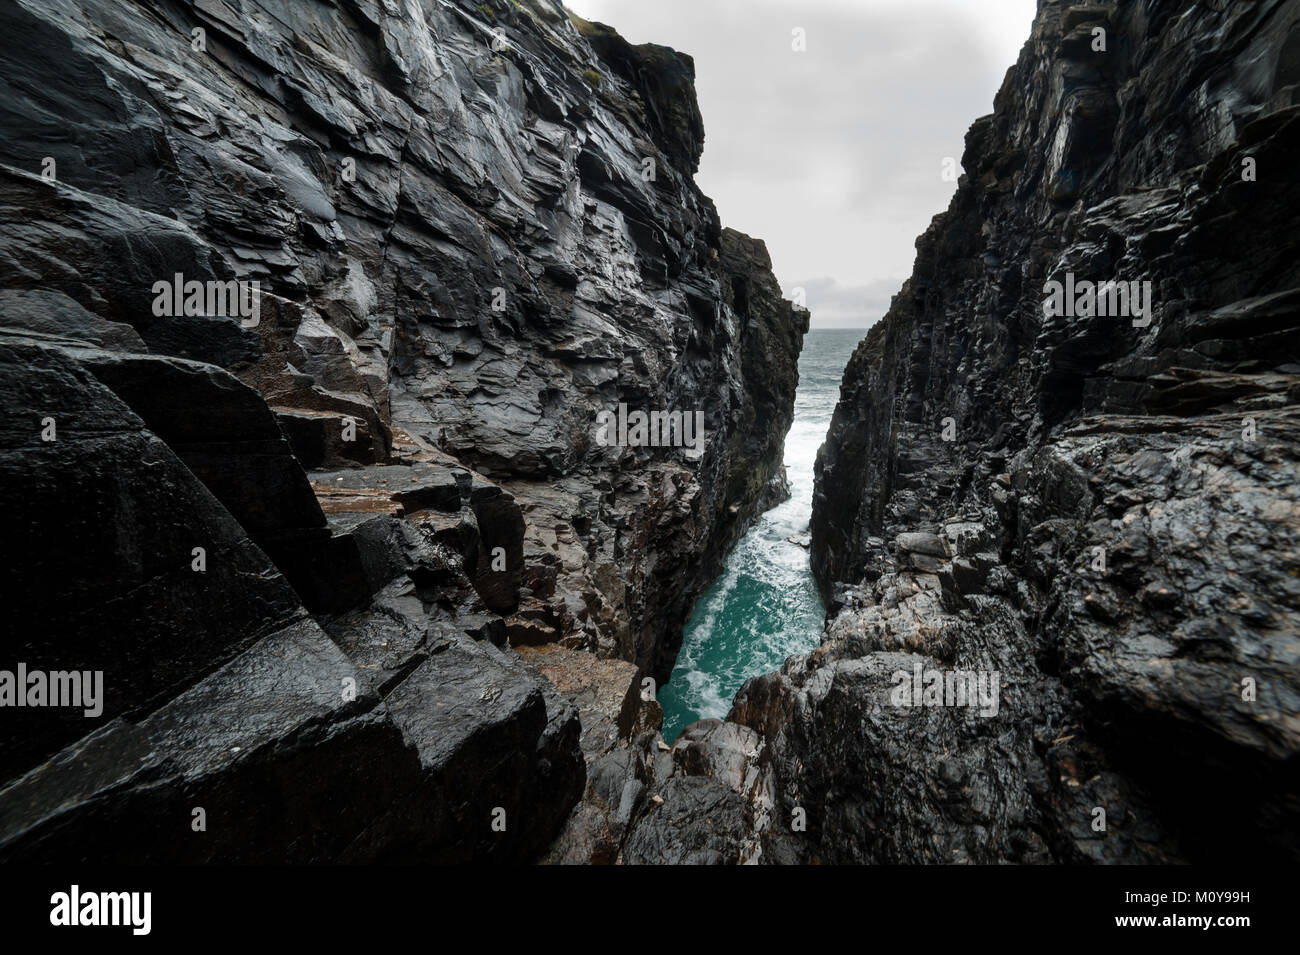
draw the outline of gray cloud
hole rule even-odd
[[[793,297],[798,289],[803,289],[806,303],[812,314],[814,327],[831,328],[866,328],[880,319],[889,308],[892,297],[898,292],[903,280],[898,278],[877,279],[862,285],[842,286],[832,277],[822,277],[792,283],[782,287],[787,296]]]
[[[991,110],[994,94],[1028,34],[1036,0],[663,0],[570,0],[570,6],[584,17],[608,23],[633,42],[660,42],[693,55],[707,139],[697,182],[715,199],[724,223],[766,240],[781,285],[808,287],[814,326],[868,324],[875,321],[912,267],[915,238],[949,202],[955,185],[940,176],[944,157],[960,158],[969,123]],[[807,52],[791,51],[791,30],[806,31]],[[823,281],[824,306],[819,309],[812,291]],[[847,310],[854,306],[866,312],[853,320]]]

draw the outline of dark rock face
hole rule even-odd
[[[335,535],[352,564],[324,564],[367,607],[313,622],[290,585],[212,493],[171,449],[103,381],[115,380],[129,399],[138,375],[154,369],[161,383],[178,371],[195,375],[174,393],[210,414],[210,436],[244,421],[246,436],[272,417],[263,404],[229,413],[253,393],[218,368],[143,355],[124,355],[32,335],[0,337],[6,406],[16,412],[4,439],[5,501],[29,517],[17,525],[4,596],[13,603],[5,652],[32,671],[100,671],[102,711],[6,707],[0,816],[0,856],[7,860],[156,862],[465,861],[528,859],[541,852],[583,789],[577,711],[537,672],[490,641],[504,636],[503,622],[482,603],[464,568],[478,553],[453,551],[420,524],[374,516]],[[244,501],[237,484],[214,482],[236,511]],[[300,499],[325,520],[299,468]],[[43,411],[55,420],[54,440],[41,439]],[[274,454],[250,454],[235,461],[276,461]],[[203,809],[205,830],[192,830],[195,809]],[[205,549],[202,570],[193,563],[192,546]],[[168,432],[178,423],[162,414],[159,427]]]
[[[6,622],[5,671],[22,661],[34,670],[104,670],[106,682],[101,721],[156,706],[254,643],[306,617],[294,593],[225,509],[139,417],[65,351],[34,338],[6,337],[0,343],[5,408],[3,490],[18,516],[5,544],[10,560],[1,585],[12,611]],[[7,732],[0,743],[6,780],[95,726],[79,709],[6,709]],[[203,574],[191,570],[195,546],[206,549],[209,564]],[[42,419],[53,418],[54,440],[42,440]]]
[[[758,733],[747,727],[714,719],[700,721],[686,728],[670,748],[654,730],[647,731],[589,761],[588,789],[545,859],[553,863],[725,865],[754,863],[761,858],[760,835],[769,826],[773,801],[770,776],[760,766],[762,743]]]
[[[583,640],[667,679],[688,607],[763,502],[791,418],[796,359],[807,317],[781,300],[763,244],[721,228],[715,210],[690,180],[704,142],[690,58],[659,47],[633,47],[604,26],[573,22],[552,1],[415,4],[395,14],[372,5],[268,3],[240,14],[219,4],[176,4],[154,13],[129,0],[107,0],[85,11],[19,3],[6,10],[5,63],[22,93],[5,100],[4,204],[13,223],[0,250],[0,285],[56,290],[102,318],[133,327],[152,352],[219,364],[253,386],[274,410],[306,467],[332,469],[389,456],[393,432],[501,480],[563,488],[564,502],[535,512],[553,522],[543,536],[574,528],[588,555],[569,595],[580,616],[618,618],[618,626],[585,628]],[[623,402],[633,409],[703,412],[707,437],[701,459],[674,449],[600,447],[595,416]],[[177,273],[188,279],[260,281],[260,322],[254,327],[210,315],[155,317],[152,285]],[[45,82],[49,62],[66,62],[58,81]],[[358,427],[354,442],[337,440],[346,420]],[[40,179],[44,156],[54,162],[55,180]]]
[[[629,45],[605,26],[574,22],[554,0],[467,2],[19,3],[1,10],[0,359],[6,363],[3,502],[21,518],[6,547],[10,614],[0,668],[104,671],[104,714],[93,719],[53,709],[0,709],[0,858],[143,861],[448,861],[533,859],[546,850],[584,792],[585,763],[655,731],[659,708],[635,703],[640,679],[667,679],[690,608],[738,537],[781,490],[781,446],[792,417],[797,357],[809,316],[782,299],[763,243],[722,228],[712,203],[691,181],[704,143],[690,58],[662,47]],[[597,414],[620,408],[704,416],[699,446],[618,446],[599,440]],[[600,684],[554,686],[513,649],[577,653],[618,666],[567,668]],[[191,828],[193,809],[205,809],[207,830]],[[190,282],[207,298],[186,308]]]
[[[1181,0],[1078,5],[1043,0],[1030,40],[997,99],[995,113],[971,127],[957,196],[919,241],[915,273],[853,356],[818,469],[811,558],[831,610],[821,648],[743,687],[730,718],[762,732],[777,808],[763,842],[767,860],[846,862],[1140,862],[1300,856],[1296,752],[1300,745],[1300,505],[1300,263],[1295,244],[1300,187],[1292,169],[1300,136],[1293,51],[1300,40],[1300,4],[1283,0],[1218,5]],[[892,694],[917,668],[1000,675],[997,715],[982,717],[969,706],[901,706]],[[1078,281],[1151,282],[1150,315],[1047,314],[1048,282],[1070,274]],[[785,824],[795,806],[806,809],[806,832]]]

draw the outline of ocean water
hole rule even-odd
[[[725,716],[738,689],[747,678],[780,668],[788,656],[813,649],[819,642],[825,612],[810,571],[808,551],[786,539],[807,533],[811,512],[815,456],[826,435],[846,362],[865,333],[864,329],[821,329],[808,331],[799,362],[799,379],[793,422],[783,452],[792,491],[791,499],[764,514],[732,551],[718,580],[696,603],[670,681],[657,693],[664,710],[663,737],[671,743],[686,725],[703,718]]]

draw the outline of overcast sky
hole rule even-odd
[[[607,23],[632,42],[662,43],[693,55],[707,139],[697,183],[715,200],[724,224],[766,240],[782,288],[804,287],[815,327],[865,327],[879,319],[913,265],[915,238],[947,204],[956,185],[940,176],[944,157],[960,159],[966,131],[973,120],[992,111],[993,96],[1028,35],[1036,0],[568,0],[568,6],[585,18]],[[806,52],[791,50],[794,28],[805,30]]]

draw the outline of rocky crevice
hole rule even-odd
[[[1300,738],[1298,531],[1300,353],[1293,161],[1300,132],[1293,53],[1300,38],[1300,5],[1284,0],[1219,5],[1191,2],[1077,4],[1043,0],[1030,38],[988,116],[970,128],[957,195],[917,243],[916,271],[854,354],[817,471],[812,563],[831,609],[820,649],[744,686],[730,718],[762,732],[779,807],[764,846],[773,860],[844,862],[1154,862],[1297,855],[1296,753]],[[937,669],[1000,673],[999,715],[983,720],[965,708],[893,706],[895,673]],[[1046,313],[1047,282],[1075,280],[1151,282],[1153,309],[1149,316]],[[791,832],[787,821],[796,805],[807,811],[807,832]]]
[[[1042,0],[1031,36],[996,99],[994,113],[971,126],[955,198],[918,241],[915,272],[852,356],[816,472],[811,561],[829,608],[821,646],[742,686],[726,721],[696,723],[670,750],[645,736],[637,758],[613,757],[592,766],[601,814],[584,829],[621,846],[624,859],[741,863],[1149,863],[1295,859],[1297,852],[1298,651],[1300,315],[1296,310],[1296,71],[1300,5],[1290,0],[1213,4],[1189,1],[1085,3]],[[1047,313],[1047,282],[1077,280],[1151,282],[1153,307],[1148,314]]]

